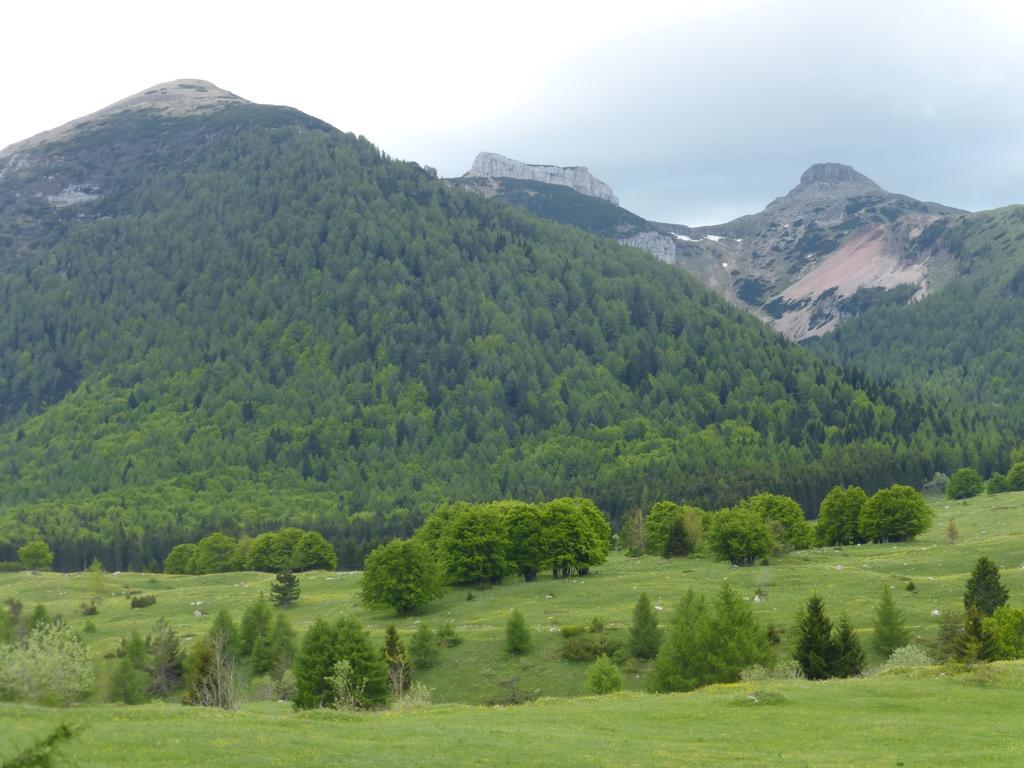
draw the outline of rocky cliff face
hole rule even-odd
[[[567,167],[527,164],[495,153],[481,152],[476,157],[470,170],[465,176],[491,178],[508,178],[533,181],[569,187],[582,194],[598,198],[618,206],[618,200],[610,186],[595,177],[584,167]]]

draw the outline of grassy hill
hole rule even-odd
[[[760,588],[767,597],[753,608],[761,622],[784,630],[779,655],[787,654],[797,611],[812,591],[822,595],[833,618],[846,609],[863,642],[869,641],[874,607],[882,590],[890,587],[916,642],[927,644],[935,637],[938,622],[931,614],[958,606],[967,575],[981,554],[999,563],[1014,606],[1024,598],[1024,494],[1005,494],[960,502],[932,501],[937,523],[915,542],[820,549],[791,554],[763,567],[738,568],[696,557],[668,561],[654,557],[631,559],[618,554],[588,578],[515,582],[472,593],[455,589],[422,615],[397,620],[386,612],[363,610],[357,599],[358,574],[320,572],[302,576],[302,599],[288,614],[301,633],[317,615],[354,614],[380,642],[386,624],[395,623],[407,639],[417,623],[451,620],[466,642],[443,652],[438,667],[415,677],[432,689],[432,706],[387,714],[295,713],[289,705],[266,701],[260,684],[250,686],[250,701],[238,712],[215,712],[168,703],[132,708],[96,703],[69,711],[0,705],[0,728],[13,735],[0,750],[0,758],[60,721],[87,724],[72,750],[78,765],[202,763],[214,741],[227,765],[282,765],[328,753],[380,765],[428,764],[446,754],[457,764],[563,765],[567,754],[594,765],[703,765],[711,761],[743,765],[801,765],[898,764],[923,766],[995,763],[1022,747],[1004,712],[1018,701],[1024,684],[1022,663],[1002,663],[973,672],[934,668],[830,682],[776,681],[720,686],[684,695],[642,695],[644,665],[626,666],[627,692],[604,699],[574,698],[583,694],[587,665],[561,660],[559,626],[601,617],[623,634],[638,594],[647,592],[667,620],[685,588],[712,594],[726,578],[748,599]],[[144,632],[162,615],[185,638],[205,631],[219,607],[238,614],[269,585],[266,574],[236,573],[195,577],[123,573],[106,575],[95,633],[82,634],[96,658],[114,650],[120,638],[134,628]],[[15,595],[29,607],[39,601],[83,629],[77,607],[99,588],[89,574],[0,574],[0,597]],[[501,650],[504,621],[513,606],[522,609],[533,632],[535,651],[513,661]],[[477,705],[501,698],[513,676],[521,693],[549,697],[520,707],[494,709]],[[156,606],[132,611],[120,593],[130,588],[158,596]],[[954,517],[961,534],[955,546],[945,541],[945,522]],[[843,728],[835,728],[835,712],[843,712]]]

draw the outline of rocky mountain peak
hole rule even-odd
[[[805,196],[810,195],[820,197],[850,197],[867,194],[884,194],[884,190],[873,181],[848,165],[836,163],[818,163],[809,167],[801,176],[799,185],[791,191],[787,197]]]
[[[602,199],[618,206],[618,200],[609,185],[593,176],[586,167],[575,166],[565,167],[546,165],[529,164],[492,152],[481,152],[476,157],[471,168],[464,176],[469,177],[500,178],[508,178],[533,181],[569,187],[582,194]]]

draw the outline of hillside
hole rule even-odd
[[[426,510],[446,499],[547,498],[576,493],[593,497],[613,520],[650,499],[675,498],[713,509],[765,488],[793,495],[811,509],[837,481],[877,488],[897,480],[914,483],[964,464],[1003,467],[1009,440],[973,415],[849,375],[787,342],[686,275],[642,253],[447,186],[415,164],[392,161],[367,142],[289,108],[253,105],[199,80],[160,85],[74,124],[5,151],[0,160],[0,289],[6,308],[0,323],[0,560],[12,560],[17,546],[40,534],[55,548],[58,569],[82,568],[97,556],[111,569],[158,565],[172,545],[216,531],[252,535],[290,522],[324,532],[350,567],[380,540],[410,532]]]
[[[927,242],[919,243],[919,248],[949,254],[946,268],[936,281],[942,287],[917,303],[875,308],[815,342],[809,347],[826,358],[861,368],[878,379],[897,381],[948,401],[966,401],[997,418],[1018,437],[1024,424],[1024,402],[1018,382],[1024,374],[1024,207],[1014,206],[1001,209],[946,218],[929,228]]]
[[[579,699],[589,664],[562,659],[560,627],[602,618],[615,636],[623,637],[639,594],[648,593],[667,625],[687,588],[711,595],[727,580],[749,602],[762,626],[773,624],[783,637],[773,653],[781,660],[792,650],[798,611],[811,593],[821,594],[832,617],[846,610],[865,648],[870,648],[874,610],[883,589],[890,589],[915,642],[927,646],[936,641],[940,618],[961,604],[966,577],[980,555],[997,561],[1013,607],[1020,607],[1024,573],[1017,565],[1024,538],[1024,493],[973,498],[961,503],[932,501],[937,523],[915,542],[806,550],[786,555],[761,568],[735,568],[697,556],[667,560],[654,556],[627,558],[619,554],[585,578],[552,581],[546,574],[531,584],[511,577],[505,585],[474,591],[473,601],[456,588],[420,615],[396,618],[391,612],[365,609],[358,603],[358,573],[304,573],[302,597],[287,615],[301,637],[317,616],[354,615],[377,643],[392,622],[407,640],[419,624],[450,620],[465,642],[442,651],[437,667],[413,675],[431,690],[431,702],[415,709],[373,713],[301,712],[268,697],[265,678],[248,685],[248,701],[232,713],[179,705],[175,700],[135,707],[89,702],[67,710],[0,704],[0,727],[14,737],[0,745],[0,759],[60,722],[86,724],[72,751],[80,765],[153,764],[203,760],[207,730],[233,746],[224,765],[275,765],[340,747],[380,765],[429,763],[454,749],[456,764],[553,764],[571,750],[599,765],[644,764],[699,765],[728,759],[751,765],[777,765],[779,753],[816,766],[903,760],[907,765],[959,765],[984,757],[984,762],[1009,759],[1019,741],[1004,710],[1019,699],[1024,673],[1020,661],[965,668],[954,665],[870,674],[861,679],[825,681],[772,680],[716,686],[680,695],[641,694],[649,665],[625,661],[627,693]],[[232,573],[198,577],[108,573],[99,587],[91,574],[0,574],[0,597],[16,593],[28,609],[42,602],[51,615],[63,614],[83,638],[101,670],[101,688],[115,664],[118,641],[134,628],[146,634],[158,617],[166,618],[183,638],[199,638],[221,607],[238,616],[266,587],[266,574]],[[534,639],[534,651],[520,660],[503,652],[504,621],[513,606],[524,611]],[[507,695],[513,677],[521,693],[541,699],[518,707],[479,706]],[[155,606],[133,611],[122,595],[134,589],[158,596]],[[94,617],[79,616],[77,607],[101,589],[106,593]],[[808,722],[833,721],[837,708],[844,712],[843,728],[806,728]],[[961,534],[955,546],[946,542],[945,521],[954,515]],[[521,739],[545,734],[525,755]],[[742,740],[724,736],[746,728]],[[360,738],[353,740],[352,725],[358,723]],[[83,630],[88,619],[97,631]]]

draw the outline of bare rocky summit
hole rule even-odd
[[[593,176],[586,167],[571,166],[567,167],[529,164],[494,153],[481,152],[476,157],[466,177],[507,178],[532,181],[569,187],[582,194],[601,199],[618,206],[618,200],[609,185]]]

